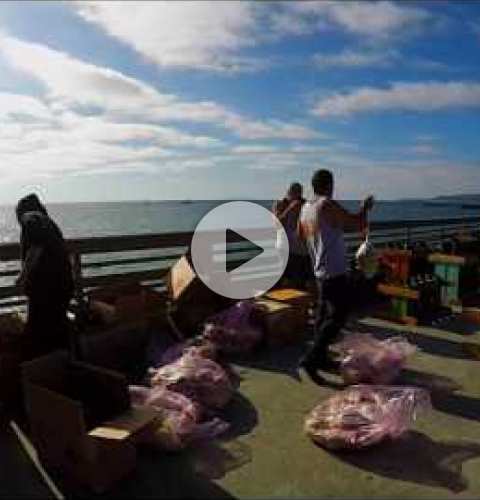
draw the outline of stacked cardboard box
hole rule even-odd
[[[114,285],[98,288],[91,291],[89,295],[92,310],[98,315],[101,322],[108,325],[116,323],[142,320],[146,317],[147,303],[147,298],[144,287],[139,284],[126,284],[122,285]]]
[[[168,293],[172,306],[172,318],[183,335],[187,337],[194,335],[200,332],[202,325],[206,318],[227,307],[231,304],[230,300],[217,294],[204,285],[195,272],[191,260],[188,256],[182,256],[171,268],[167,278],[167,283]]]
[[[131,375],[140,371],[145,361],[145,351],[150,341],[152,332],[165,332],[169,330],[166,320],[166,305],[165,294],[139,284],[125,284],[99,288],[90,292],[90,307],[96,315],[97,320],[87,326],[82,333],[80,343],[81,358],[90,363]]]
[[[21,400],[20,366],[30,350],[29,339],[24,335],[25,321],[25,317],[16,313],[8,313],[0,316],[0,403],[8,408],[12,408],[18,405]]]
[[[153,425],[156,416],[151,412],[131,408],[126,379],[122,375],[83,363],[72,362],[66,352],[57,352],[23,364],[23,375],[26,410],[32,442],[43,464],[62,475],[67,483],[84,485],[96,492],[103,492],[132,471],[136,463],[136,440]]]
[[[292,305],[274,300],[270,300],[265,298],[258,298],[254,301],[258,309],[258,318],[264,329],[266,344],[271,347],[286,345],[300,342],[305,339],[306,329],[306,324],[305,317],[298,308]]]
[[[283,303],[288,304],[296,308],[299,314],[307,321],[308,317],[308,312],[312,305],[312,296],[308,292],[290,288],[279,288],[271,291],[265,294],[265,297],[270,300],[274,300]]]

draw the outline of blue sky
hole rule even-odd
[[[480,2],[444,1],[314,2],[0,2],[0,203],[10,203],[34,189],[49,201],[204,198],[269,198],[281,196],[289,182],[299,180],[307,186],[315,168],[331,168],[337,177],[337,195],[343,198],[359,198],[371,192],[384,199],[480,192]]]

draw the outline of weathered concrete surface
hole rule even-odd
[[[31,499],[54,499],[55,497],[44,482],[40,474],[32,463],[17,439],[14,433],[9,427],[7,422],[1,419],[0,424],[0,498]]]
[[[280,353],[269,353],[268,357],[254,367],[243,369],[242,394],[258,411],[258,424],[248,432],[225,444],[227,449],[234,443],[241,444],[250,455],[250,461],[229,472],[217,483],[234,497],[347,497],[480,498],[480,361],[469,359],[462,348],[461,342],[480,343],[480,333],[475,333],[476,326],[453,321],[441,328],[405,327],[371,319],[360,321],[359,329],[383,335],[398,331],[404,333],[424,351],[414,356],[402,378],[405,383],[416,384],[430,388],[435,410],[421,418],[410,435],[401,441],[355,453],[336,455],[317,447],[304,436],[302,426],[307,412],[336,389],[316,386],[302,376],[302,381],[296,378],[295,362],[298,354],[294,348]],[[328,377],[333,381],[339,381],[334,377]]]
[[[480,344],[480,327],[454,322],[440,328],[404,327],[369,318],[349,327],[373,332],[380,336],[402,332],[423,351],[414,356],[400,382],[420,385],[431,389],[435,410],[420,419],[411,433],[403,440],[356,453],[332,454],[314,445],[303,433],[304,417],[316,404],[341,387],[336,376],[327,376],[332,386],[318,387],[297,373],[296,366],[302,346],[259,354],[254,359],[234,364],[242,377],[240,392],[225,413],[225,418],[233,423],[232,430],[221,442],[179,454],[141,453],[135,476],[122,483],[108,496],[114,498],[308,498],[316,497],[441,498],[480,498],[480,361],[469,359],[461,344],[465,342]],[[72,495],[70,490],[68,497],[93,497],[90,493]]]

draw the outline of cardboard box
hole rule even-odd
[[[89,295],[92,305],[92,311],[95,312],[103,323],[108,325],[120,322],[131,321],[137,321],[140,319],[145,318],[147,310],[147,299],[144,287],[139,284],[126,284],[124,285],[115,285],[98,288],[91,291]]]
[[[103,328],[94,334],[90,333],[82,334],[80,340],[82,361],[131,376],[146,368],[143,366],[145,363],[145,353],[149,344],[152,332],[147,326],[145,322],[141,324],[122,323]]]
[[[17,337],[23,333],[25,328],[26,320],[26,315],[19,312],[14,312],[12,313],[5,313],[0,315],[0,343],[1,345],[3,340],[9,341],[13,336],[13,338]]]
[[[26,409],[32,441],[42,462],[48,467],[60,472],[67,482],[86,486],[99,493],[107,490],[117,481],[129,474],[136,465],[136,440],[155,420],[154,412],[131,408],[126,378],[120,374],[86,364],[70,361],[67,352],[59,351],[26,363],[22,366]]]
[[[174,264],[172,266],[167,276],[167,288],[170,299],[178,304],[185,302],[189,302],[196,297],[202,296],[202,292],[209,291],[206,293],[211,294],[212,292],[206,287],[198,277],[195,272],[189,258],[185,254]]]
[[[31,338],[24,334],[25,324],[25,319],[20,313],[9,313],[0,315],[0,404],[12,410],[21,406],[22,397],[21,384],[21,363],[29,356],[32,349]]]
[[[303,315],[306,322],[308,319],[308,311],[312,304],[312,296],[307,292],[300,290],[289,288],[284,288],[282,289],[275,289],[265,294],[265,298],[283,303],[288,304],[298,309],[299,313]]]
[[[255,304],[258,308],[258,319],[262,325],[265,333],[265,337],[267,345],[272,347],[297,343],[305,340],[307,325],[305,315],[298,309],[291,305],[272,300],[259,298],[255,300]]]
[[[173,265],[167,277],[167,288],[169,298],[172,304],[171,317],[177,327],[186,338],[199,333],[206,318],[228,307],[233,301],[229,299],[221,296],[211,290],[198,278],[188,257],[184,255]]]

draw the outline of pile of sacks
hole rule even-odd
[[[229,427],[228,423],[215,416],[215,412],[225,407],[232,397],[236,388],[234,382],[225,369],[213,359],[216,355],[216,350],[212,345],[192,346],[181,344],[168,350],[164,356],[165,364],[149,370],[149,387],[130,386],[131,401],[134,405],[147,407],[158,412],[158,419],[151,434],[145,439],[150,443],[171,451],[181,450],[189,445],[214,438],[224,433]]]
[[[158,411],[158,423],[152,435],[148,436],[149,442],[168,450],[179,450],[197,442],[214,438],[225,432],[230,426],[214,414],[226,406],[232,397],[237,387],[238,379],[229,365],[218,360],[221,354],[232,354],[249,353],[262,341],[263,331],[254,320],[255,308],[253,301],[241,301],[216,315],[207,319],[201,337],[175,345],[156,357],[155,362],[156,367],[149,370],[148,387],[138,386],[130,386],[132,404],[139,406],[145,406]]]
[[[357,449],[371,446],[387,439],[396,439],[406,432],[416,417],[418,412],[430,409],[431,405],[429,393],[423,389],[404,386],[389,386],[397,377],[405,365],[408,357],[417,349],[401,337],[394,337],[381,341],[368,334],[351,334],[342,341],[332,346],[332,350],[337,356],[342,377],[347,384],[356,384],[322,402],[307,416],[304,428],[307,435],[316,443],[330,450],[347,449]]]

